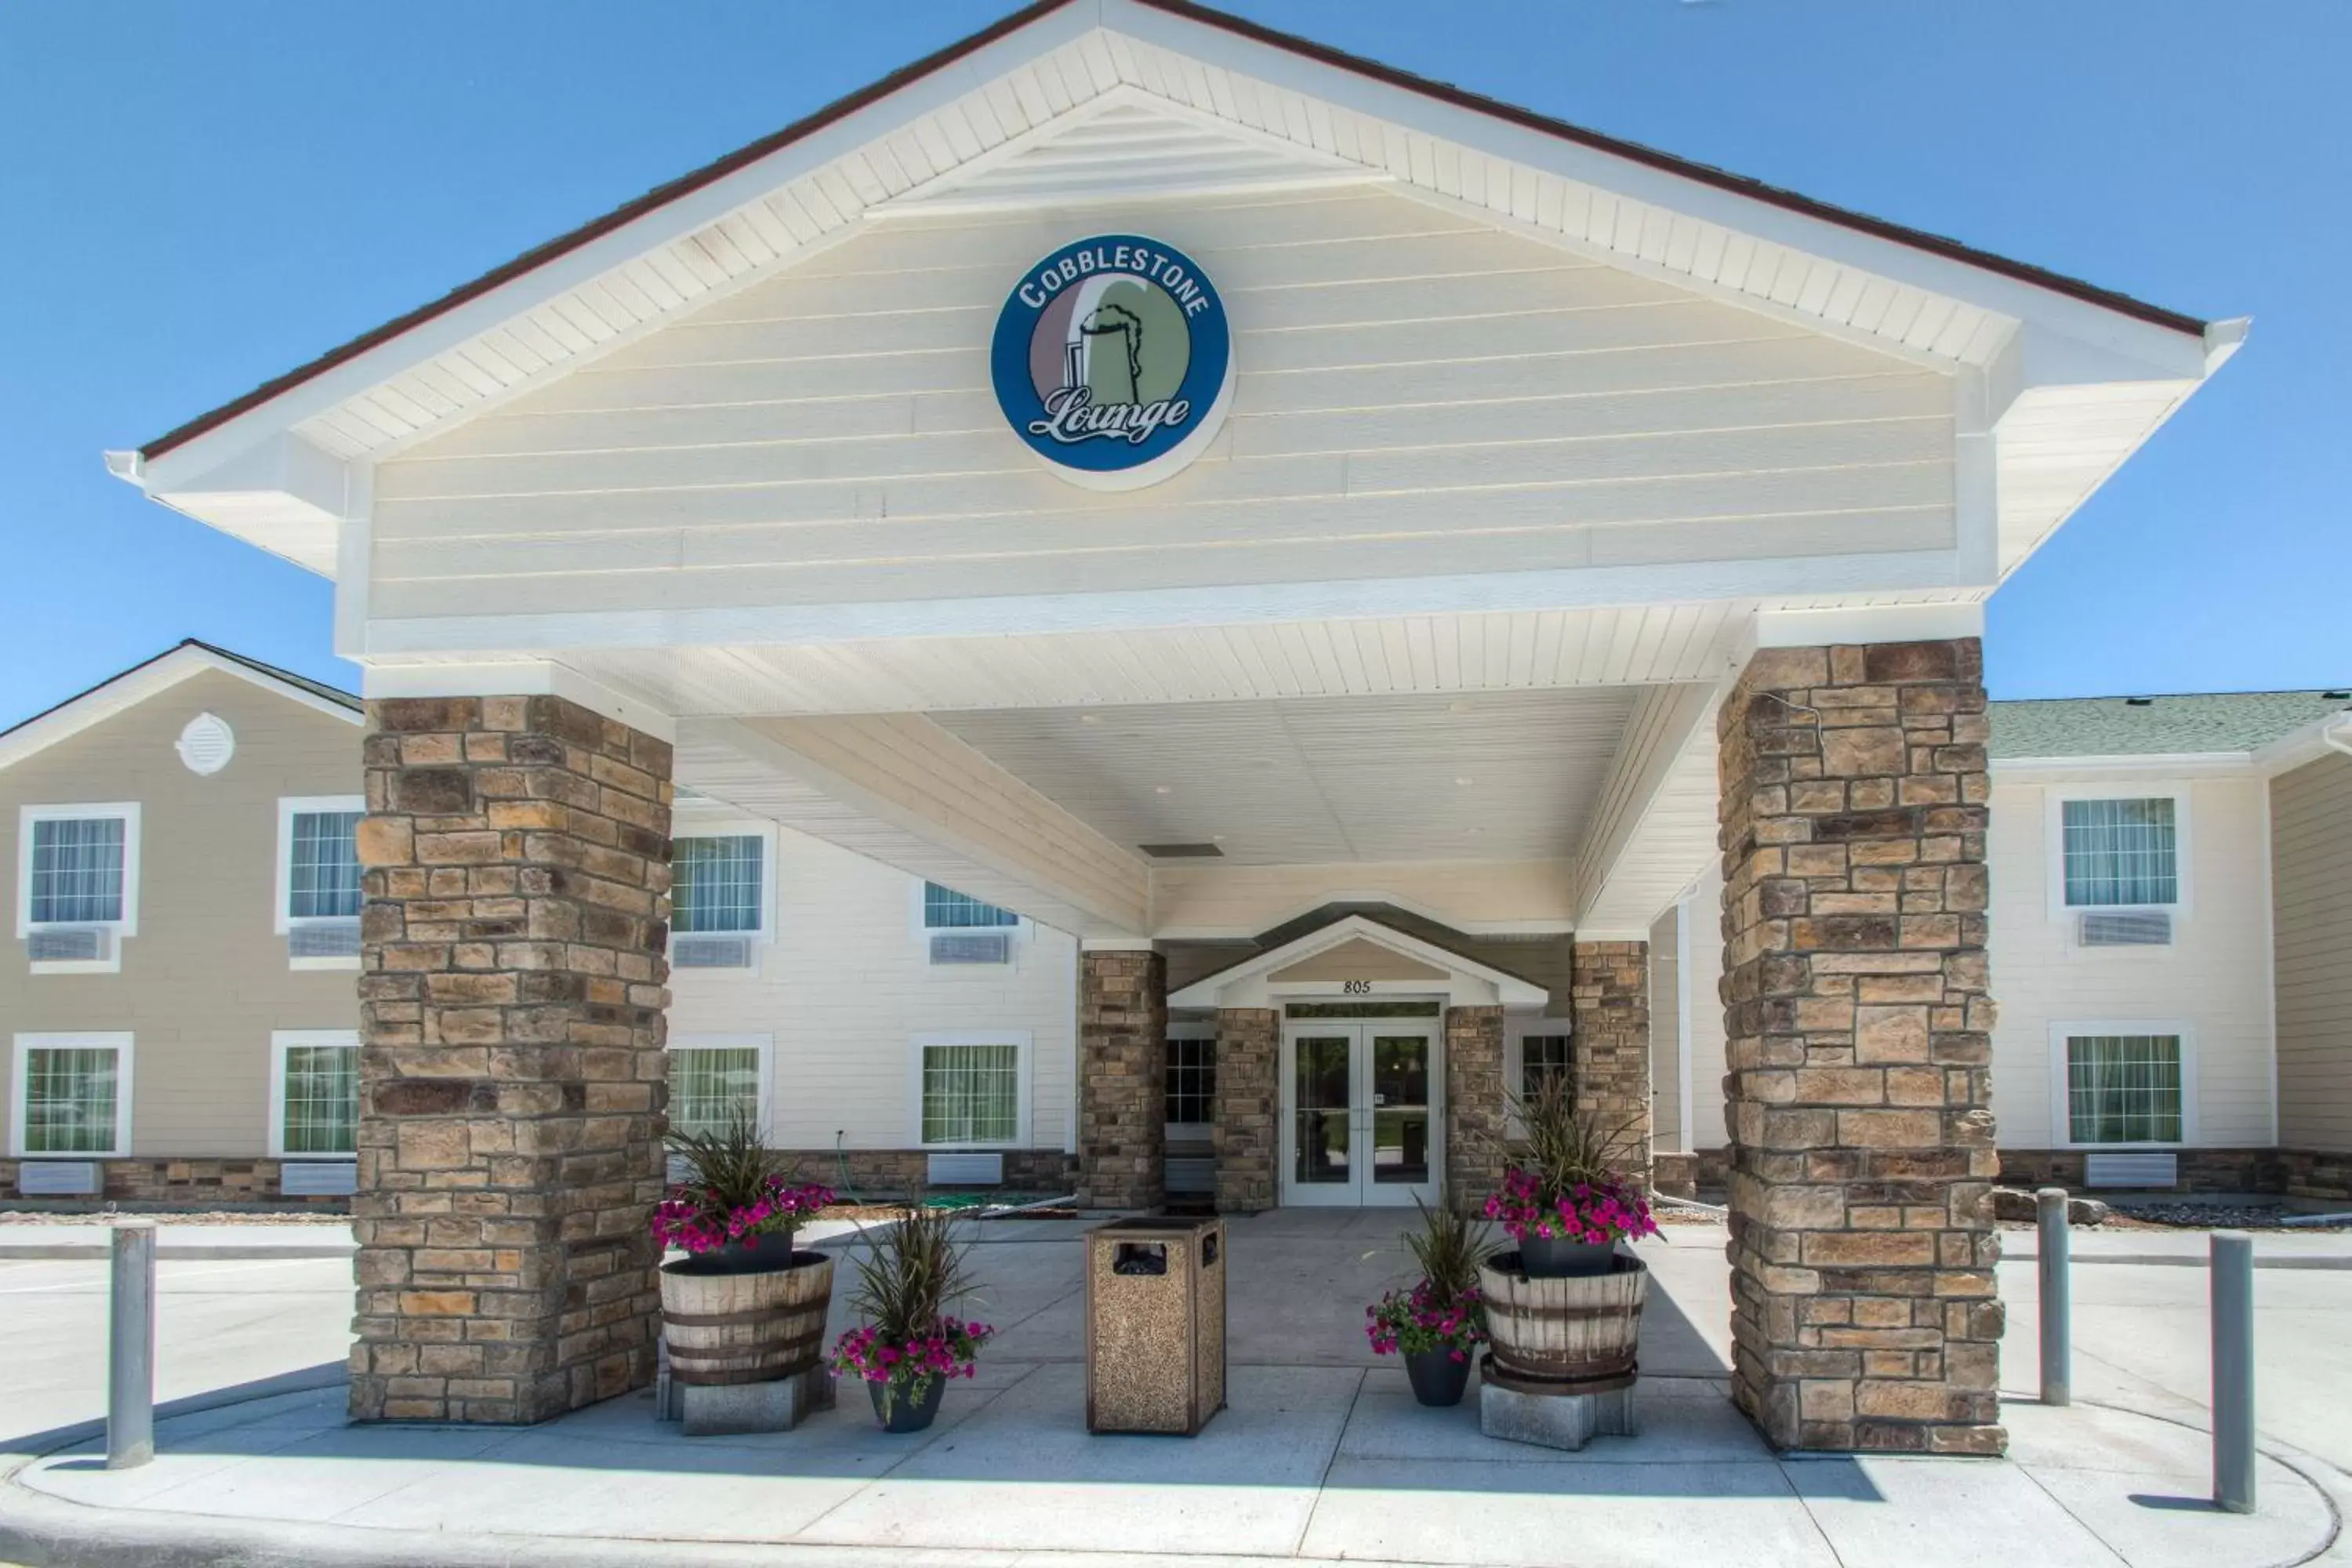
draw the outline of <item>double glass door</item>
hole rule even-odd
[[[1416,1197],[1434,1203],[1442,1173],[1439,1029],[1434,1020],[1402,1019],[1359,1022],[1294,1021],[1285,1031],[1282,1052],[1282,1203],[1301,1205],[1407,1205]]]

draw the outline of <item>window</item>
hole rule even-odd
[[[668,1116],[671,1131],[687,1135],[722,1131],[736,1117],[748,1117],[757,1127],[765,1125],[767,1040],[763,1037],[692,1037],[673,1041],[667,1050],[669,1094]]]
[[[139,807],[134,803],[100,805],[26,806],[20,813],[17,927],[36,973],[110,971],[119,968],[119,937],[136,933],[139,847]]]
[[[1520,1093],[1523,1098],[1534,1096],[1547,1078],[1568,1079],[1573,1071],[1570,1036],[1562,1034],[1529,1034],[1521,1037]]]
[[[362,875],[356,847],[357,828],[365,813],[362,796],[282,798],[278,803],[278,866],[276,929],[287,937],[289,967],[296,969],[355,969],[359,963],[359,917],[362,901]]]
[[[1183,1035],[1171,1034],[1166,1044],[1166,1121],[1171,1126],[1204,1129],[1214,1122],[1215,1040],[1205,1026],[1196,1032],[1189,1027]]]
[[[2175,796],[2108,799],[2067,799],[2061,801],[2063,900],[2068,908],[2171,906],[2180,902]]]
[[[668,953],[673,969],[752,973],[759,969],[759,948],[771,931],[773,840],[772,832],[747,825],[728,824],[725,830],[706,822],[697,831],[675,837],[672,849],[672,936]]]
[[[917,1041],[919,1084],[919,1136],[924,1146],[1014,1145],[1022,1141],[1025,1116],[1025,1038],[1007,1036],[940,1035],[923,1037]]]
[[[1013,963],[1014,933],[1020,923],[1019,915],[930,881],[923,883],[920,920],[932,965],[1003,965]]]
[[[2185,1142],[2186,1105],[2182,1037],[2176,1033],[2071,1033],[2064,1036],[2065,1097],[2069,1141],[2074,1144],[2176,1143]]]
[[[352,1031],[281,1031],[272,1034],[273,1069],[270,1153],[286,1158],[348,1158],[355,1155],[359,1107],[359,1043]]]
[[[16,1036],[11,1137],[13,1153],[25,1158],[121,1156],[129,1152],[131,1037],[123,1033]]]
[[[673,930],[681,934],[715,933],[755,933],[763,930],[765,841],[757,834],[677,837],[673,849]]]

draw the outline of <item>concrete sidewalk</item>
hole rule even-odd
[[[159,1259],[273,1260],[305,1258],[349,1258],[357,1250],[349,1225],[173,1224],[165,1216],[125,1215],[122,1219],[157,1219]],[[95,1216],[87,1224],[0,1225],[0,1261],[55,1261],[104,1259],[110,1256],[111,1224]]]
[[[2213,1567],[2302,1562],[2340,1553],[2333,1498],[2352,1502],[2352,1482],[2325,1461],[2281,1446],[2262,1465],[2262,1511],[2237,1519],[2210,1510],[2207,1439],[2179,1404],[2004,1407],[2015,1441],[2008,1461],[1775,1457],[1728,1405],[1722,1384],[1727,1287],[1719,1227],[1678,1227],[1643,1249],[1656,1285],[1643,1328],[1643,1434],[1570,1455],[1492,1441],[1478,1433],[1475,1404],[1436,1412],[1413,1405],[1401,1371],[1369,1355],[1360,1331],[1362,1305],[1402,1271],[1393,1219],[1276,1215],[1233,1225],[1229,1405],[1198,1438],[1090,1437],[1084,1432],[1076,1223],[1027,1222],[983,1228],[972,1256],[999,1337],[928,1434],[886,1436],[853,1386],[839,1408],[787,1435],[688,1441],[637,1394],[529,1430],[344,1426],[340,1391],[286,1394],[164,1421],[154,1465],[109,1473],[89,1432],[17,1444],[0,1489],[0,1559],[87,1565],[247,1561],[346,1564],[965,1563],[1303,1562],[1933,1568],[1941,1563]]]

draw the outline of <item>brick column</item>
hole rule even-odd
[[[1458,1211],[1475,1212],[1499,1185],[1507,1158],[1504,1013],[1500,1006],[1449,1006],[1444,1016],[1444,1179],[1447,1202]]]
[[[1215,1120],[1213,1130],[1217,1184],[1217,1206],[1220,1213],[1253,1214],[1275,1207],[1277,1200],[1280,1013],[1270,1009],[1219,1009],[1216,1017]]]
[[[1087,1207],[1154,1210],[1164,1205],[1166,976],[1164,957],[1148,951],[1085,951],[1080,955],[1078,1009],[1079,1134],[1079,1201]]]
[[[1992,1007],[1986,994],[1986,724],[1978,641],[1769,649],[1757,654],[1721,711],[1720,752],[1736,1399],[1772,1442],[1786,1447],[1997,1455],[2006,1446],[1995,1396],[2001,1308],[1996,1300],[1990,1188],[1997,1169],[1987,1085]]]
[[[1652,1132],[1651,1069],[1649,1037],[1648,954],[1647,942],[1579,942],[1572,948],[1571,993],[1573,1085],[1578,1110],[1610,1127],[1625,1124],[1612,1151],[1620,1169],[1646,1184],[1650,1178]]]
[[[353,1418],[534,1423],[651,1382],[658,1300],[649,1217],[661,1191],[671,747],[559,698],[373,700],[363,750],[368,808],[358,837],[363,872],[361,1112],[354,1226],[359,1244],[351,1407]]]

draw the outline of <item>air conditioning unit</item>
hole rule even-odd
[[[17,1187],[21,1196],[80,1196],[100,1194],[102,1185],[100,1163],[93,1161],[26,1161],[19,1165]]]
[[[72,926],[57,925],[34,928],[27,936],[28,958],[34,962],[108,962],[116,957],[116,933],[112,927],[103,925]]]
[[[289,1160],[281,1164],[279,1181],[281,1194],[286,1196],[349,1195],[356,1192],[356,1162],[350,1160]]]
[[[928,1156],[928,1182],[934,1185],[996,1185],[1002,1184],[1003,1160],[1001,1152],[934,1152]]]
[[[672,938],[670,958],[673,968],[721,969],[751,968],[751,941],[747,935],[677,935]]]
[[[1013,933],[1009,929],[938,931],[929,937],[929,963],[936,965],[1005,964],[1011,961]]]
[[[2084,947],[2140,946],[2169,945],[2172,941],[2172,916],[2167,910],[2084,910],[2078,914],[2077,944]]]
[[[361,922],[354,918],[306,920],[291,923],[288,934],[289,959],[354,958],[361,952]]]
[[[2171,1152],[2135,1152],[2089,1153],[2085,1157],[2084,1185],[2093,1188],[2142,1188],[2172,1189],[2178,1185],[2178,1155]]]

